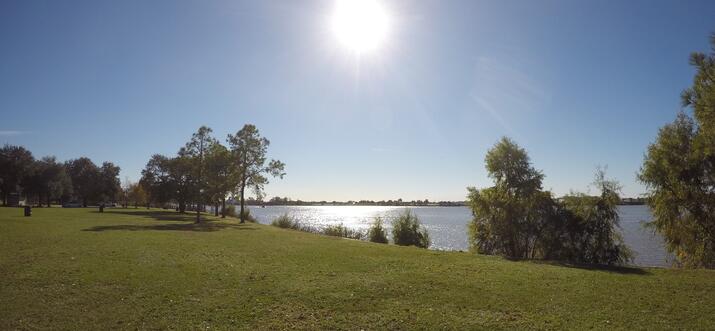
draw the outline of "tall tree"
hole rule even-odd
[[[43,157],[41,161],[41,173],[43,186],[42,190],[45,194],[47,207],[50,207],[52,199],[62,199],[62,197],[72,195],[72,185],[71,180],[67,174],[64,165],[56,160],[54,156]]]
[[[70,160],[65,163],[65,166],[67,173],[71,179],[74,193],[82,202],[83,207],[87,207],[89,201],[93,201],[98,200],[97,193],[101,175],[100,174],[100,170],[89,158],[81,157],[81,158]]]
[[[30,172],[29,171],[23,181],[22,186],[28,202],[32,200],[36,197],[38,206],[42,206],[42,197],[44,196],[46,204],[49,207],[53,198],[59,198],[72,192],[71,182],[65,171],[63,164],[59,163],[54,156],[48,156],[34,162]]]
[[[34,160],[28,168],[20,182],[20,187],[22,188],[22,192],[25,197],[27,205],[31,205],[35,203],[39,206],[41,203],[42,184],[42,166],[39,161]]]
[[[193,170],[195,183],[194,187],[196,191],[194,194],[197,200],[196,217],[196,221],[198,224],[201,220],[200,215],[201,204],[205,202],[205,198],[204,194],[206,189],[205,162],[205,155],[207,151],[217,141],[210,135],[213,130],[205,126],[201,126],[192,136],[190,140],[179,153],[180,155],[188,157],[190,159]]]
[[[142,171],[142,177],[140,180],[140,184],[144,187],[148,194],[147,205],[154,203],[161,205],[171,200],[176,190],[175,186],[171,183],[169,173],[170,169],[169,165],[170,159],[165,156],[159,154],[155,154],[150,159],[145,167]]]
[[[493,148],[489,150],[485,158],[488,174],[494,181],[494,186],[480,190],[470,187],[468,200],[473,211],[474,218],[470,225],[471,247],[478,252],[489,254],[497,254],[515,258],[534,258],[536,254],[536,242],[538,231],[544,220],[536,207],[546,205],[549,209],[550,193],[541,191],[543,174],[531,165],[530,159],[525,150],[521,148],[505,136]]]
[[[187,156],[181,155],[168,160],[168,181],[169,185],[174,191],[171,192],[178,205],[180,212],[184,213],[186,210],[187,203],[197,200],[195,194],[197,190],[195,186],[196,181],[193,177],[195,168],[193,160]]]
[[[147,195],[143,187],[140,183],[131,183],[128,188],[127,196],[127,200],[133,202],[135,208],[142,204],[145,204],[147,199]]]
[[[285,165],[281,161],[275,160],[271,160],[266,164],[267,159],[266,156],[268,147],[270,143],[265,137],[261,137],[257,128],[251,124],[247,124],[233,136],[229,134],[228,139],[231,149],[235,170],[238,175],[237,186],[238,195],[240,199],[240,213],[241,223],[245,223],[245,188],[252,188],[257,196],[262,196],[264,185],[269,182],[267,176],[283,178]]]
[[[185,155],[172,158],[157,154],[155,154],[150,159],[142,172],[142,177],[140,181],[141,186],[147,189],[148,193],[148,198],[152,203],[163,204],[169,202],[176,202],[181,213],[186,211],[187,204],[194,196],[195,188],[192,174],[193,168],[191,157]]]
[[[631,251],[623,242],[622,236],[618,230],[620,219],[618,211],[618,205],[621,200],[619,194],[621,187],[617,180],[607,179],[604,169],[597,169],[593,185],[601,193],[597,196],[589,196],[584,194],[572,193],[562,198],[559,207],[561,219],[555,222],[564,228],[550,228],[551,232],[545,231],[546,233],[559,235],[551,237],[552,241],[546,241],[552,250],[548,251],[552,258],[592,264],[623,264],[631,258]]]
[[[224,219],[226,215],[226,208],[225,203],[227,197],[237,185],[237,178],[235,170],[232,166],[232,161],[231,152],[224,146],[216,142],[210,147],[206,156],[206,176],[207,192],[206,194],[209,198],[216,206],[220,203],[222,212],[221,215]],[[218,207],[214,210],[218,213]]]
[[[110,162],[104,162],[99,170],[99,180],[96,193],[98,198],[103,201],[114,201],[121,190],[121,185],[119,179],[120,167],[116,166]]]
[[[130,200],[129,197],[131,186],[136,183],[134,183],[130,181],[128,177],[125,177],[125,178],[121,185],[121,189],[120,193],[119,198],[121,202],[121,206],[126,209],[128,205]]]
[[[649,146],[638,179],[648,187],[648,203],[653,212],[653,220],[650,225],[663,236],[669,249],[683,266],[715,268],[715,33],[711,37],[711,54],[693,53],[690,58],[690,62],[696,69],[693,85],[682,93],[683,106],[692,108],[693,118],[682,111],[677,116],[675,121],[660,129],[656,141]]]
[[[31,152],[23,147],[5,144],[0,150],[0,191],[2,195],[4,205],[7,205],[7,198],[10,193],[17,192],[19,184],[32,170],[34,159]]]

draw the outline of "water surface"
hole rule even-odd
[[[268,224],[275,218],[286,213],[304,224],[319,228],[340,223],[351,228],[366,231],[376,215],[386,220],[385,225],[389,228],[390,220],[403,211],[406,207],[383,206],[266,206],[265,208],[251,207],[251,213],[257,218],[260,223]],[[670,266],[670,260],[660,236],[643,227],[643,222],[650,221],[652,216],[647,206],[619,206],[619,213],[621,217],[621,230],[625,243],[635,252],[634,264],[642,266]],[[432,241],[431,249],[450,250],[468,250],[467,225],[471,218],[471,211],[466,207],[408,207],[416,214],[428,230]]]

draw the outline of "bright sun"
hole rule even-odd
[[[382,6],[375,0],[337,0],[335,11],[332,17],[332,29],[338,40],[347,48],[359,54],[373,51],[383,44],[387,36],[389,26],[388,17]]]

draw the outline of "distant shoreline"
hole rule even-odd
[[[382,204],[374,203],[376,204],[354,203],[345,202],[337,203],[319,203],[297,202],[292,203],[281,204],[269,203],[246,203],[246,206],[258,207],[267,206],[284,206],[289,207],[312,206],[373,206],[396,207],[469,207],[465,202],[448,202],[440,203],[418,204],[405,203],[401,204]],[[646,205],[645,201],[637,200],[630,201],[623,199],[618,205],[622,206],[637,205]],[[238,204],[238,202],[234,203],[231,204]]]

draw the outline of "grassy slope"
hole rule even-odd
[[[21,217],[22,209],[0,208],[0,329],[50,328],[73,329],[142,328],[280,329],[285,328],[414,329],[496,327],[537,328],[715,328],[715,272],[652,269],[594,270],[528,262],[518,262],[457,252],[440,252],[332,238],[253,224],[239,225],[234,221],[211,222],[203,226],[192,225],[191,217],[169,212],[114,209],[99,215],[94,209],[35,209],[32,218]]]

